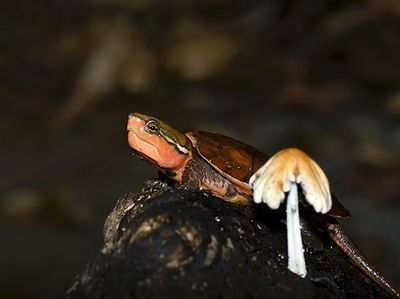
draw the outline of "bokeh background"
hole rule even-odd
[[[168,0],[164,1],[148,0],[3,0],[0,5],[0,243],[0,298],[58,298],[72,283],[74,277],[96,253],[102,243],[102,223],[118,198],[128,192],[140,190],[142,181],[157,174],[151,167],[133,158],[126,142],[126,121],[128,113],[136,111],[156,116],[183,130],[199,129],[223,133],[246,142],[270,154],[286,146],[299,146],[321,163],[330,178],[333,190],[354,215],[351,220],[341,222],[366,255],[388,276],[400,286],[400,2],[396,0],[236,0]]]

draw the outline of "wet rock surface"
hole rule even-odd
[[[178,189],[169,186],[161,181],[147,181],[142,193],[130,193],[120,200],[108,217],[105,226],[105,243],[99,254],[87,265],[66,294],[66,298],[295,298],[354,298],[390,298],[387,294],[355,267],[324,232],[319,236],[324,245],[323,250],[308,246],[305,255],[308,273],[307,277],[303,279],[287,270],[286,237],[286,229],[283,210],[272,211],[262,206],[243,206],[227,203],[204,192]],[[308,213],[304,211],[304,221],[308,226],[316,228],[316,223],[307,218]],[[306,236],[305,245],[309,244]]]

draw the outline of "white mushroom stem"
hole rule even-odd
[[[293,272],[304,278],[307,274],[303,248],[302,241],[300,223],[298,203],[298,188],[296,183],[291,183],[290,190],[287,199],[287,207],[286,211],[287,215],[287,238],[288,260],[288,269]]]
[[[285,193],[289,192],[287,200],[287,226],[288,248],[288,269],[302,277],[306,276],[306,269],[303,250],[299,217],[297,184],[300,185],[306,200],[314,209],[318,213],[326,213],[331,209],[332,203],[328,179],[317,163],[301,150],[294,148],[289,148],[280,151],[273,156],[250,178],[249,183],[253,191],[253,199],[255,203],[265,203],[272,209],[278,209],[280,205],[285,199]]]

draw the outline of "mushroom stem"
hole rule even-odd
[[[325,214],[332,208],[332,200],[330,192],[328,179],[318,164],[305,153],[299,149],[293,148],[288,148],[280,151],[274,155],[260,168],[250,177],[249,184],[253,191],[253,199],[255,203],[265,202],[272,209],[278,209],[280,205],[285,199],[285,193],[289,192],[287,199],[287,223],[288,257],[288,269],[302,277],[306,277],[306,269],[301,234],[298,204],[298,183],[301,187],[306,200],[314,208],[315,212]]]
[[[307,274],[302,241],[299,215],[298,200],[298,190],[297,183],[291,182],[289,193],[287,199],[287,207],[286,211],[287,215],[287,227],[288,269],[293,272],[304,278]]]

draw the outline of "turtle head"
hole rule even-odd
[[[187,162],[191,157],[192,146],[190,141],[185,135],[169,125],[156,118],[137,113],[129,114],[127,127],[128,133],[128,142],[131,148],[142,157],[161,168],[175,172],[181,170],[185,167]]]

